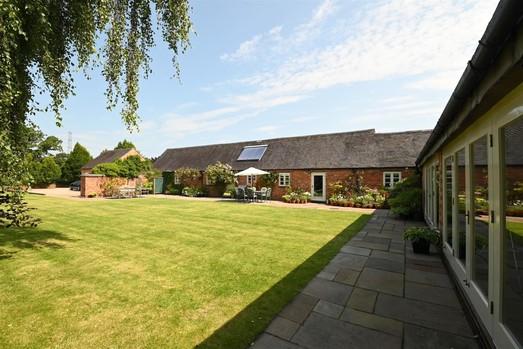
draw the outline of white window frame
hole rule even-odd
[[[248,186],[252,186],[256,181],[256,176],[254,175],[247,175],[246,178],[247,176],[246,182]]]
[[[397,182],[401,181],[401,172],[399,171],[389,171],[387,172],[383,172],[383,186],[386,188],[392,188]],[[394,179],[395,175],[397,175],[397,180]],[[387,182],[387,177],[389,177],[389,179]],[[389,181],[389,185],[387,185],[388,183]]]
[[[290,173],[279,173],[278,176],[278,181],[279,187],[286,187],[290,186],[291,180],[291,178]]]

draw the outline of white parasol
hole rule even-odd
[[[252,176],[268,174],[270,173],[253,167],[250,167],[246,169],[235,174],[235,176],[248,176],[250,175]]]

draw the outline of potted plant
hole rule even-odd
[[[429,254],[430,244],[438,246],[440,242],[440,236],[439,231],[431,229],[427,227],[410,227],[404,231],[403,236],[405,240],[411,241],[414,253]]]

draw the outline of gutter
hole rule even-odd
[[[473,100],[474,93],[483,82],[485,76],[502,51],[510,42],[513,33],[517,26],[521,24],[523,17],[523,0],[501,0],[498,5],[474,54],[467,66],[439,119],[434,129],[415,162],[419,166],[428,159],[434,152],[434,148],[438,148],[452,138],[453,134],[462,126],[463,122],[483,100],[484,96],[480,96]],[[521,56],[515,60],[516,62],[520,60]],[[496,81],[491,82],[492,86]]]

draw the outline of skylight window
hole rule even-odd
[[[267,145],[261,145],[259,146],[245,146],[242,151],[237,160],[238,161],[259,161],[262,157],[267,149]]]

